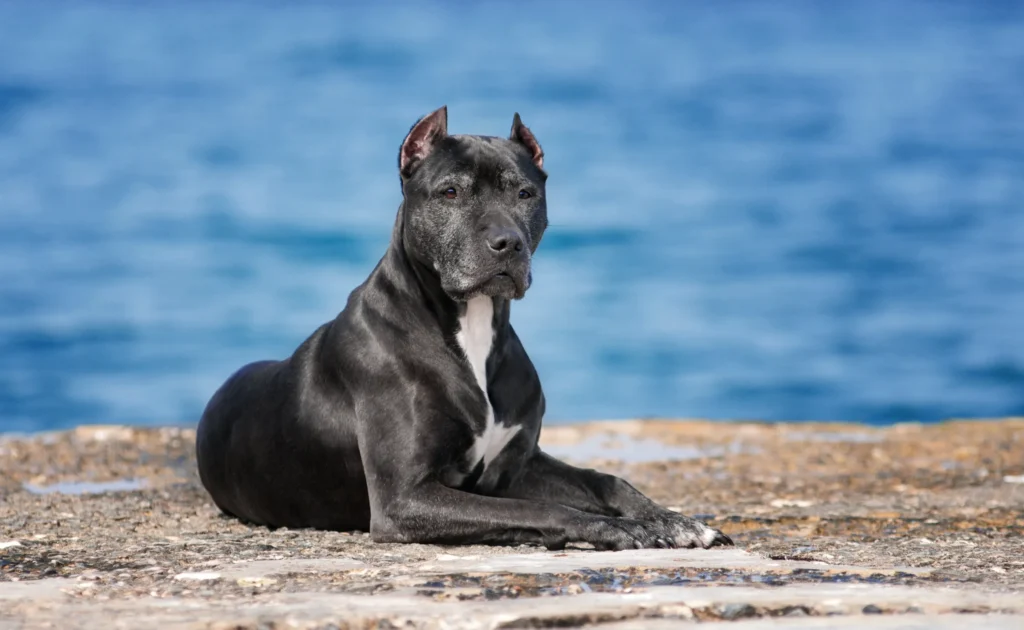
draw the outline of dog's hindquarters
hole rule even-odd
[[[196,442],[196,457],[200,480],[218,507],[225,513],[248,522],[263,522],[246,499],[245,484],[238,484],[237,476],[244,474],[249,467],[240,457],[239,442],[257,441],[249,436],[265,427],[264,419],[252,417],[263,407],[261,398],[266,395],[267,386],[279,364],[275,361],[261,361],[246,365],[233,374],[216,392],[207,405],[197,427]],[[254,459],[251,455],[244,460]]]
[[[230,377],[211,399],[197,428],[197,460],[201,482],[221,510],[246,522],[274,527],[310,527],[335,530],[368,530],[370,517],[365,478],[361,467],[358,446],[350,426],[350,418],[338,417],[338,408],[323,404],[320,384],[324,378],[309,359],[323,332],[318,330],[288,361],[261,361],[246,366]],[[330,435],[324,435],[324,428],[330,426]]]

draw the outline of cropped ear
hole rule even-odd
[[[530,152],[533,163],[540,169],[543,169],[543,162],[544,155],[543,150],[533,133],[522,122],[518,113],[515,112],[512,127],[509,139],[518,142],[527,148]]]
[[[402,144],[399,156],[399,164],[400,172],[403,177],[410,175],[418,163],[425,159],[441,140],[447,136],[447,107],[443,106],[422,118],[412,127]]]

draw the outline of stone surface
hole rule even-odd
[[[0,629],[28,627],[93,628],[152,626],[161,628],[390,627],[471,628],[562,626],[655,628],[692,622],[719,623],[739,628],[808,627],[953,628],[969,623],[974,628],[1024,628],[1024,483],[1024,419],[871,428],[855,425],[635,421],[551,427],[541,437],[545,447],[562,457],[619,474],[662,503],[687,514],[698,514],[736,539],[736,549],[597,552],[578,548],[556,553],[529,547],[452,547],[372,544],[365,534],[249,527],[219,515],[197,482],[191,430],[180,428],[85,427],[65,433],[0,437]]]

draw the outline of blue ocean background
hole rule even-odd
[[[535,262],[534,287],[513,309],[513,321],[545,383],[550,422],[646,416],[890,422],[1024,413],[1024,3],[1006,2],[495,2],[32,2],[0,2],[0,431],[37,431],[85,423],[192,424],[217,386],[240,365],[256,359],[286,357],[316,327],[336,314],[383,253],[400,199],[395,159],[400,141],[416,118],[447,103],[451,132],[505,135],[517,110],[546,149],[550,228]]]

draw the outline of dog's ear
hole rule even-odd
[[[543,150],[533,133],[522,122],[519,113],[515,113],[509,140],[518,142],[523,145],[530,151],[532,161],[539,169],[543,169],[543,162],[544,155]]]
[[[447,136],[447,107],[443,106],[420,119],[411,129],[402,144],[399,156],[399,164],[400,172],[403,177],[409,176],[417,164],[426,158],[440,140]]]

